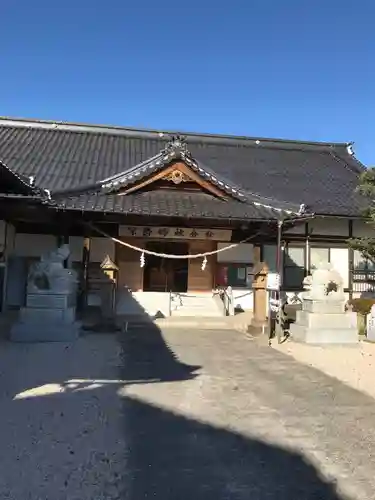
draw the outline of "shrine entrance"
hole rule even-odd
[[[187,292],[188,284],[188,259],[171,259],[150,255],[146,255],[146,259],[143,277],[143,291],[168,292],[170,291],[183,293]],[[150,242],[146,244],[146,249],[154,252],[167,254],[180,255],[185,255],[189,253],[189,244],[184,242],[159,241],[157,242]]]

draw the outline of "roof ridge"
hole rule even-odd
[[[352,154],[348,154],[349,158],[345,158],[341,156],[337,150],[338,149],[333,149],[330,153],[333,158],[338,162],[343,165],[343,167],[357,174],[360,174],[366,171],[366,167],[355,157],[354,153]]]
[[[19,184],[29,192],[34,194],[38,194],[42,192],[43,190],[36,186],[31,184],[26,181],[27,177],[26,175],[20,174],[11,169],[4,161],[0,159],[0,169],[2,168],[3,169],[9,173]]]
[[[248,144],[253,142],[257,147],[263,143],[276,145],[308,147],[326,148],[347,147],[353,143],[347,142],[313,141],[303,140],[240,135],[215,133],[170,130],[116,125],[97,124],[80,122],[73,122],[61,120],[52,120],[25,118],[16,118],[4,116],[0,116],[0,126],[19,127],[24,127],[77,132],[106,133],[116,135],[127,135],[150,136],[156,139],[161,139],[176,135],[184,135],[187,139],[225,141]]]

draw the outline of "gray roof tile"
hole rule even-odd
[[[243,190],[253,200],[274,200],[281,206],[283,202],[297,206],[303,203],[312,211],[320,214],[355,215],[360,213],[364,205],[362,198],[354,192],[360,174],[364,167],[348,153],[346,144],[309,143],[277,140],[186,134],[188,149],[196,161]],[[154,131],[138,131],[118,128],[0,119],[0,160],[18,175],[35,176],[35,182],[39,187],[55,191],[88,186],[125,171],[160,153],[166,144],[167,138]],[[221,202],[207,195],[203,197],[188,194],[176,197],[173,193],[140,193],[115,198],[109,194],[106,199],[93,195],[92,200],[84,194],[65,201],[66,207],[73,207],[75,201],[86,206],[107,206],[119,211],[136,210],[147,213],[154,209],[164,213],[169,209],[190,216],[194,213],[226,213],[226,217],[250,213],[254,208],[235,201]]]

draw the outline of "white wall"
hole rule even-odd
[[[361,220],[354,220],[353,223],[353,237],[360,237],[375,236],[375,230],[373,225]]]
[[[57,240],[56,236],[51,235],[29,234],[17,233],[15,239],[15,243],[14,252],[17,256],[28,257],[38,257],[57,248]]]
[[[70,236],[69,239],[70,257],[70,261],[73,262],[82,262],[83,252],[83,244],[84,238],[79,236]]]
[[[113,261],[115,258],[115,243],[108,238],[100,237],[95,238],[91,238],[90,249],[90,262],[102,262],[107,254]]]
[[[349,219],[331,218],[317,218],[312,220],[308,221],[308,229],[310,236],[319,235],[336,236],[349,237]]]
[[[16,232],[15,228],[12,224],[8,223],[7,225],[6,234],[6,255],[8,256],[14,252],[15,244]]]
[[[303,222],[301,223],[297,223],[295,226],[285,230],[284,233],[287,234],[297,234],[304,235],[305,233],[305,223]]]
[[[4,220],[0,220],[0,251],[5,253],[7,255],[13,251],[15,242],[15,230],[14,226]]]
[[[17,233],[15,240],[15,252],[18,256],[31,257],[39,257],[43,254],[57,248],[57,237],[50,235],[36,235]],[[107,254],[114,260],[115,246],[114,242],[106,238],[102,238],[91,238],[90,255],[90,262],[102,262]],[[70,261],[81,262],[82,260],[83,244],[83,237],[69,236],[69,245],[71,253]]]
[[[336,271],[339,272],[343,280],[344,288],[349,288],[349,252],[348,248],[331,247],[330,252],[330,261]]]
[[[315,235],[340,236],[349,237],[349,220],[347,219],[320,217],[315,217],[317,218],[307,221],[309,234]],[[305,235],[305,223],[298,223],[295,227],[285,230],[284,233],[285,235],[292,234],[296,234]]]
[[[217,258],[218,262],[231,263],[253,263],[253,245],[246,243],[242,243],[233,248],[224,251],[217,254]],[[230,243],[217,243],[217,249],[221,249],[226,247],[230,245]]]
[[[253,290],[248,288],[232,288],[234,300],[234,304],[235,308],[238,308],[244,310],[244,311],[253,310]]]

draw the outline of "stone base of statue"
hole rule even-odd
[[[354,344],[358,343],[358,332],[355,325],[356,317],[355,313],[344,311],[344,301],[324,300],[316,300],[304,299],[303,302],[302,310],[296,312],[296,322],[290,326],[290,333],[293,340],[310,344]]]
[[[359,339],[356,323],[355,313],[345,311],[345,297],[342,277],[333,267],[331,263],[320,263],[310,276],[306,277],[304,281],[305,290],[302,301],[302,310],[296,313],[296,322],[290,326],[290,333],[293,340],[310,344],[357,344]]]
[[[19,319],[10,330],[10,340],[17,342],[63,342],[75,340],[79,334],[80,326],[75,320],[77,275],[75,271],[64,266],[70,254],[68,245],[63,245],[46,255],[42,256],[39,262],[33,264],[29,272],[26,302],[26,307],[21,309]]]
[[[12,327],[10,333],[10,340],[16,342],[69,342],[77,339],[80,331],[80,325],[75,319],[76,312],[75,301],[75,293],[63,293],[51,292],[46,290],[33,293],[28,293],[26,307],[21,309],[18,321]]]

